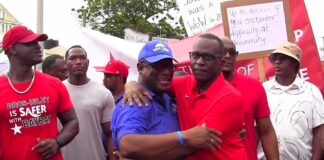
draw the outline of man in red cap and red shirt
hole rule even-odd
[[[46,34],[36,34],[24,26],[18,25],[12,28],[3,36],[2,47],[8,57],[10,64],[10,69],[7,75],[0,76],[0,159],[9,160],[19,159],[20,160],[40,160],[46,158],[50,158],[53,160],[61,160],[63,159],[59,148],[69,143],[79,132],[79,123],[68,93],[64,85],[57,79],[34,70],[33,66],[42,62],[42,51],[38,41],[44,41],[48,38]],[[57,116],[63,124],[63,128],[59,133],[57,127]]]
[[[128,69],[129,67],[123,62],[122,61],[113,59],[111,55],[111,60],[109,61],[105,67],[95,67],[97,71],[105,73],[104,74],[104,76],[103,83],[106,88],[110,90],[114,97],[116,104],[120,100],[123,94],[125,89],[125,85],[127,80],[128,74]]]

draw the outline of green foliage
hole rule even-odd
[[[78,9],[71,9],[77,12],[78,16],[81,21],[85,20],[88,25],[93,29],[116,36],[121,38],[125,37],[124,36],[123,28],[127,27],[143,33],[147,33],[151,36],[159,36],[161,33],[161,37],[168,38],[183,38],[186,34],[183,23],[182,18],[176,19],[171,15],[169,14],[171,10],[178,10],[176,0],[83,0],[88,4]],[[177,25],[172,25],[168,22],[172,22]]]

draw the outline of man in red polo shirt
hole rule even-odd
[[[261,83],[257,80],[253,78],[236,73],[234,69],[238,52],[232,40],[226,37],[221,37],[224,44],[225,50],[224,60],[225,62],[222,68],[222,71],[226,80],[232,84],[241,94],[243,98],[244,104],[244,114],[246,134],[246,139],[243,141],[248,155],[248,160],[257,160],[257,137],[261,140],[262,144],[267,160],[278,160],[279,158],[278,148],[276,134],[272,125],[270,118],[270,112],[267,100],[266,93]],[[254,125],[256,122],[256,128]]]
[[[238,133],[243,127],[244,116],[243,111],[243,100],[239,92],[226,81],[222,73],[222,68],[224,52],[224,46],[222,41],[219,37],[208,33],[200,35],[194,43],[193,48],[193,52],[189,53],[193,75],[190,75],[174,78],[171,85],[170,91],[176,98],[178,106],[178,116],[181,130],[185,130],[199,125],[206,124],[207,127],[217,129],[222,133],[220,137],[222,141],[220,148],[216,150],[202,149],[186,158],[189,160],[211,160],[215,159],[224,160],[246,160],[247,158],[246,151],[242,141],[238,138]],[[134,91],[134,88],[138,88],[138,86],[126,86],[126,92],[130,91]],[[126,98],[138,96],[129,94]],[[137,103],[143,104],[137,98]],[[211,139],[211,143],[215,140]]]
[[[203,34],[193,43],[193,51],[189,53],[193,75],[185,76],[173,79],[171,90],[173,90],[178,104],[178,113],[180,124],[182,130],[191,128],[204,123],[209,127],[219,130],[222,134],[220,138],[222,139],[221,147],[215,151],[203,149],[188,157],[189,160],[198,160],[202,159],[206,160],[211,159],[223,159],[229,160],[246,159],[246,152],[242,142],[239,138],[237,134],[243,127],[243,101],[239,92],[230,85],[224,78],[222,71],[222,58],[224,55],[224,46],[221,40],[216,36],[212,34]]]

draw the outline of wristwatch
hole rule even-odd
[[[58,137],[55,137],[55,141],[59,147],[60,148],[64,145],[59,141]]]

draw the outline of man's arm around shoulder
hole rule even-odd
[[[155,159],[159,158],[164,159],[177,159],[181,157],[186,156],[192,153],[196,150],[201,148],[205,148],[214,149],[219,148],[219,144],[222,141],[217,137],[221,134],[218,131],[201,126],[198,126],[191,129],[185,131],[168,133],[164,134],[156,135],[132,134],[128,134],[123,136],[119,141],[119,147],[121,155],[126,158],[147,159]]]

